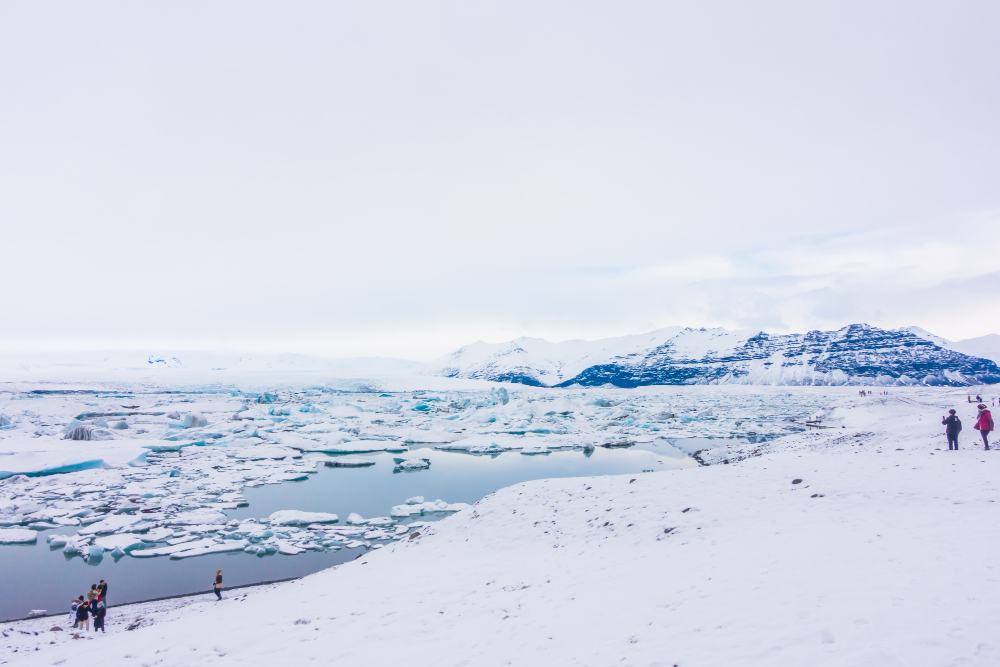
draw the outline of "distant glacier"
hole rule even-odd
[[[775,335],[770,333],[674,327],[645,334],[592,341],[568,341],[556,344],[538,338],[522,338],[502,344],[473,343],[426,366],[419,372],[430,375],[520,383],[535,386],[603,386],[632,387],[654,385],[727,384],[792,385],[962,386],[1000,383],[1000,369],[994,361],[955,350],[948,342],[916,328],[888,330],[864,324],[853,324],[835,331],[812,331],[802,334]]]

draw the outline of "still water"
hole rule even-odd
[[[501,488],[524,481],[546,478],[636,473],[690,467],[696,464],[679,449],[662,441],[647,448],[576,450],[530,456],[511,451],[495,456],[479,456],[425,449],[418,452],[432,461],[429,469],[395,473],[392,454],[382,453],[356,457],[376,461],[368,468],[337,468],[324,466],[307,480],[244,489],[249,506],[226,512],[231,518],[266,517],[276,510],[292,509],[338,513],[343,521],[351,511],[366,517],[387,516],[391,508],[418,494],[429,500],[473,503]],[[0,597],[0,619],[24,618],[31,609],[44,609],[51,613],[69,609],[70,600],[103,578],[109,583],[108,600],[111,605],[209,590],[215,570],[222,568],[227,587],[306,575],[357,557],[365,548],[327,552],[307,552],[293,556],[275,555],[262,558],[240,552],[174,560],[165,557],[142,559],[126,556],[117,561],[108,554],[97,563],[88,563],[77,557],[68,560],[60,549],[49,549],[45,539],[50,533],[72,534],[66,528],[39,532],[37,545],[0,547],[0,571],[4,575],[3,593]],[[326,461],[333,458],[316,455],[317,460]],[[678,443],[686,452],[692,448]]]

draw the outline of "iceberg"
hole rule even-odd
[[[296,510],[283,510],[272,513],[269,518],[271,525],[278,525],[300,526],[312,524],[322,524],[335,523],[339,521],[338,515],[330,513],[318,512],[308,512]]]
[[[0,544],[33,544],[36,542],[38,533],[34,530],[19,528],[0,528]]]

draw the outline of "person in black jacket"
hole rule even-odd
[[[946,434],[949,446],[949,450],[958,450],[958,436],[962,428],[961,420],[957,417],[956,410],[950,408],[948,416],[942,419],[942,424],[946,426]]]
[[[223,587],[223,581],[221,572],[221,570],[217,570],[213,588],[214,591],[217,596],[218,600],[221,600],[221,591]]]
[[[89,613],[90,609],[89,605],[89,601],[85,600],[79,604],[76,611],[77,625],[85,630],[89,630]]]
[[[108,586],[105,580],[101,579],[97,587],[98,592],[103,602],[107,605],[107,596]]]
[[[103,632],[105,632],[104,623],[106,612],[106,604],[102,598],[98,598],[91,606],[91,612],[94,618],[94,629],[95,633],[99,629]]]

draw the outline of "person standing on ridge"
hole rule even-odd
[[[223,585],[223,580],[221,570],[217,570],[214,583],[213,588],[218,600],[221,600],[221,592]]]
[[[962,428],[961,420],[957,417],[956,410],[950,408],[948,417],[943,417],[942,424],[946,426],[946,434],[949,446],[949,450],[958,450],[958,436]]]
[[[979,411],[977,423],[974,428],[980,431],[983,439],[985,450],[989,450],[988,435],[994,428],[994,423],[990,412],[984,404],[978,404]]]

